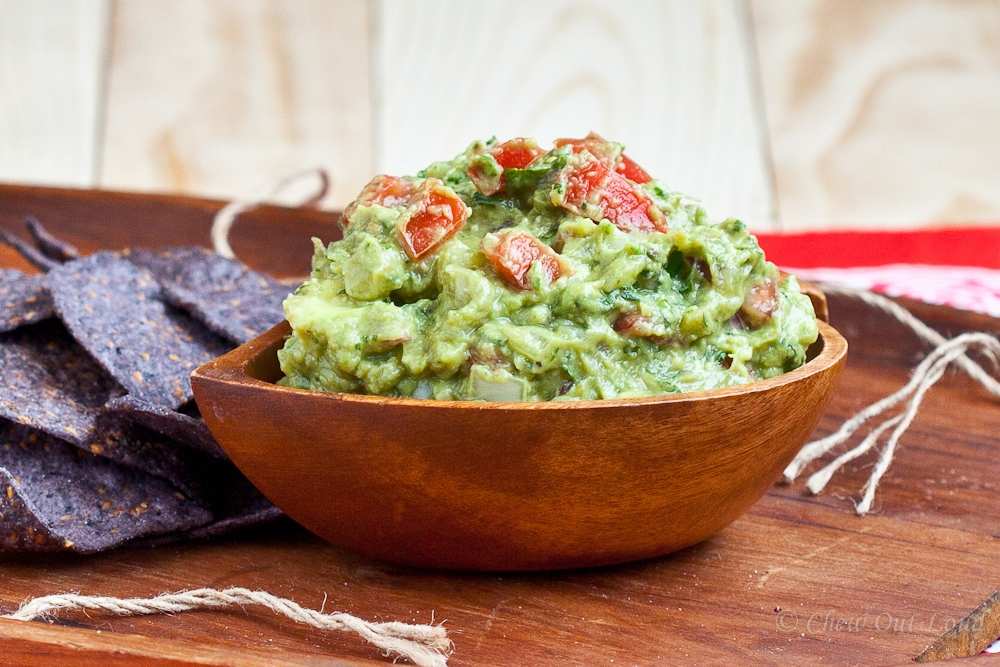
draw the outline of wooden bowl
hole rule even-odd
[[[281,375],[276,355],[290,330],[286,322],[193,373],[194,394],[209,427],[230,458],[267,497],[297,522],[334,544],[395,563],[436,568],[491,571],[571,568],[619,563],[666,554],[704,540],[728,525],[762,496],[809,437],[823,412],[845,360],[847,343],[831,326],[819,321],[820,339],[810,348],[811,360],[800,368],[776,378],[740,386],[683,394],[597,401],[530,403],[494,403],[406,399],[289,389],[274,384]]]

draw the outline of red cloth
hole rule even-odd
[[[837,231],[789,234],[760,234],[756,235],[769,260],[780,266],[807,268],[821,267],[838,268],[908,264],[967,266],[1000,269],[1000,227],[955,228],[908,231]]]

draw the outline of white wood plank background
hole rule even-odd
[[[789,230],[828,227],[908,227],[968,222],[1000,223],[1000,2],[993,0],[837,0],[753,0],[753,4],[782,221]]]
[[[118,0],[115,7],[101,185],[112,188],[190,192],[226,198],[243,194],[260,185],[312,166],[326,166],[332,175],[332,202],[341,206],[351,201],[373,174],[367,5],[353,0],[173,0],[169,2]]]
[[[626,144],[631,157],[673,188],[702,199],[712,217],[738,216],[763,229],[771,223],[773,206],[770,175],[754,102],[746,27],[740,4],[731,0],[619,0],[613,3],[575,0],[485,0],[473,3],[457,0],[416,3],[406,0],[377,0],[375,56],[377,166],[390,173],[413,173],[431,160],[454,156],[475,138],[533,136],[545,145],[558,137],[586,135],[591,130]]]
[[[107,35],[109,17],[107,0],[0,0],[0,180],[86,186],[95,184],[99,150]]]
[[[334,174],[333,207],[346,204],[375,171],[412,172],[431,160],[451,156],[476,137],[532,135],[544,141],[594,130],[625,143],[634,158],[673,187],[702,198],[712,217],[738,215],[760,230],[776,225],[793,230],[851,226],[887,227],[1000,222],[1000,3],[995,0],[618,0],[526,0],[467,2],[454,0],[195,0],[0,0],[0,180],[234,196],[303,167],[324,164]]]

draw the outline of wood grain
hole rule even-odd
[[[1000,419],[996,400],[964,375],[948,375],[926,397],[916,421],[900,443],[895,460],[879,488],[873,515],[855,517],[851,501],[869,475],[870,460],[857,459],[819,496],[808,496],[799,485],[773,488],[743,516],[713,538],[670,556],[620,566],[548,573],[492,575],[447,573],[392,566],[333,547],[288,523],[223,538],[156,549],[126,549],[90,557],[63,555],[0,559],[0,607],[6,614],[27,598],[61,591],[134,597],[187,588],[239,586],[265,589],[310,607],[346,611],[370,620],[444,621],[457,646],[449,665],[531,664],[536,665],[721,663],[739,665],[905,664],[988,598],[998,587],[1000,516],[986,509],[1000,505]],[[282,656],[284,651],[347,661],[382,660],[378,652],[354,637],[296,626],[260,609],[241,613],[200,612],[167,618],[106,618],[67,612],[58,622],[65,626],[215,645]],[[926,347],[902,325],[857,301],[830,296],[831,322],[850,340],[851,356],[817,433],[827,434],[862,406],[902,386]],[[90,247],[116,247],[122,235],[155,234],[131,229],[132,219],[168,221],[170,207],[176,207],[176,224],[157,227],[171,243],[189,216],[220,203],[169,198],[117,197],[77,191],[75,206],[64,216],[51,215],[50,228],[88,230]],[[997,319],[904,301],[914,313],[948,336],[968,329],[1000,333]],[[0,225],[19,226],[22,211],[72,200],[73,191],[20,189],[13,212],[9,187],[0,191]],[[276,255],[266,225],[243,241],[243,256],[263,268],[284,266],[295,259]],[[288,216],[282,222],[305,237],[326,228],[322,218]],[[302,247],[297,261],[307,264],[310,248]],[[0,640],[0,657],[10,644]]]
[[[206,194],[231,198],[305,168],[325,165],[333,176],[329,200],[340,207],[352,200],[373,174],[366,3],[355,0],[210,0],[185,0],[167,3],[118,0],[114,14],[103,166],[99,181],[106,187]]]
[[[781,219],[786,230],[837,227],[908,227],[937,224],[1000,221],[1000,126],[995,121],[1000,112],[1000,4],[990,0],[951,1],[875,0],[752,0]]]
[[[53,626],[42,623],[0,619],[0,667],[85,667],[99,663],[103,666],[116,667],[193,667],[202,666],[235,667],[256,667],[264,663],[271,667],[351,667],[380,664],[373,661],[343,661],[287,652],[277,655],[261,651],[240,650],[218,645],[175,640],[167,640],[122,633],[105,633],[101,631]]]
[[[0,0],[0,119],[0,180],[88,187],[96,182],[102,119],[101,115],[107,43],[108,0],[39,0],[27,3],[16,0]]]
[[[433,160],[450,159],[475,139],[533,136],[545,145],[559,137],[585,136],[590,130],[627,145],[630,156],[668,186],[701,199],[713,218],[740,217],[757,229],[768,229],[774,216],[771,178],[755,101],[755,78],[744,6],[735,0],[702,2],[627,0],[611,3],[562,0],[541,3],[530,0],[478,2],[451,0],[420,4],[399,0],[375,0],[374,58],[376,166],[381,173],[412,174]]]
[[[0,224],[26,238],[24,219],[26,215],[34,215],[48,228],[59,231],[63,238],[87,252],[103,247],[118,249],[125,247],[160,247],[195,244],[210,247],[210,231],[214,215],[226,204],[222,201],[169,195],[155,195],[10,185],[0,184]],[[329,241],[340,239],[339,214],[309,209],[293,209],[268,205],[247,211],[238,217],[230,234],[230,242],[237,256],[253,267],[283,278],[308,276],[313,234]],[[267,247],[267,253],[259,253],[261,247]],[[18,268],[27,266],[21,261]]]

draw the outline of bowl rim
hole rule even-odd
[[[250,388],[307,396],[315,400],[363,405],[482,411],[567,410],[604,409],[682,403],[746,394],[755,394],[802,380],[826,372],[840,363],[847,353],[847,342],[841,334],[824,321],[816,319],[819,333],[816,343],[822,343],[822,348],[816,356],[799,367],[775,377],[739,385],[689,392],[620,398],[558,401],[492,402],[487,401],[422,399],[324,391],[286,387],[254,377],[248,368],[292,331],[287,322],[283,321],[254,339],[192,371],[192,379],[213,381]]]

